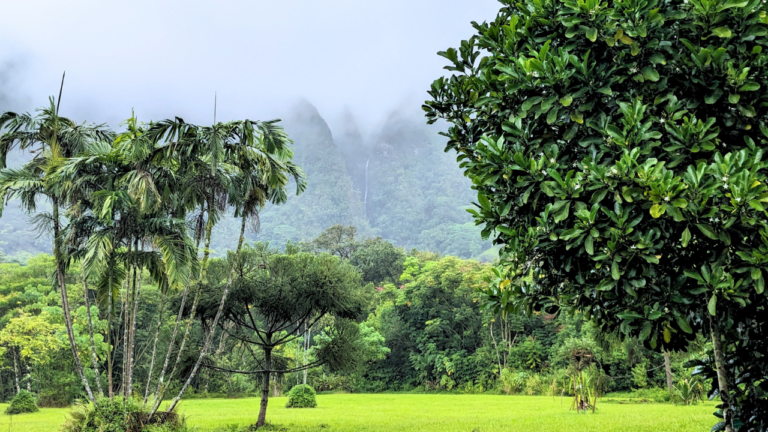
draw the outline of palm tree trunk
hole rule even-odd
[[[205,356],[209,348],[224,307],[229,291],[231,288],[234,277],[237,262],[239,258],[244,240],[244,234],[247,220],[244,215],[241,219],[241,227],[239,241],[230,270],[225,288],[216,314],[212,323],[209,331],[206,335],[203,347],[192,371],[176,397],[169,407],[167,412],[171,412],[175,407],[196,375]],[[267,382],[267,394],[268,392],[268,380]]]
[[[203,262],[201,266],[201,273],[199,281],[195,289],[195,294],[187,324],[179,348],[173,368],[168,376],[170,381],[172,379],[179,363],[188,339],[194,320],[199,301],[199,297],[202,283],[207,275],[207,264],[210,253],[210,245],[212,232],[213,221],[211,217],[212,207],[211,199],[207,201],[208,217],[206,224],[205,242]],[[165,364],[161,374],[155,396],[155,404],[150,414],[154,415],[158,409],[164,395],[165,390],[165,386],[162,386],[166,367]],[[174,342],[177,329],[183,315],[183,310],[189,287],[187,286],[184,293],[172,339],[166,359],[167,363]]]
[[[159,335],[162,324],[165,302],[167,297],[168,287],[165,287],[165,289],[161,294],[161,300],[158,315],[158,320],[153,343],[153,348],[146,386],[143,407],[146,407],[150,391],[152,376],[156,358]]]
[[[92,320],[91,315],[91,310],[89,296],[89,291],[87,282],[87,278],[83,278],[84,298],[85,302],[87,319],[90,343],[92,363],[96,379],[96,380],[99,397],[104,395],[100,379],[100,374],[98,366],[98,361],[96,351]]]
[[[129,335],[128,375],[128,394],[133,395],[133,378],[135,354],[135,337],[138,318],[138,309],[141,291],[141,278],[142,268],[137,265],[138,269],[135,270],[134,279],[135,277],[134,285],[135,289],[133,295],[133,302],[131,322],[131,327]],[[137,240],[136,250],[139,251],[139,243]]]
[[[725,361],[723,351],[720,331],[711,316],[709,316],[710,324],[710,328],[712,335],[713,346],[717,373],[719,392],[722,403],[722,409],[726,432],[734,432],[733,421],[733,412],[731,407],[729,391],[725,366]]]
[[[114,310],[113,305],[114,300],[112,287],[110,285],[108,295],[108,306],[107,317],[108,321],[107,326],[107,364],[108,394],[110,399],[113,399],[114,395],[113,378],[113,365],[114,355],[113,357],[114,348],[112,345],[112,334],[113,314]]]
[[[159,376],[157,385],[154,396],[155,400],[155,403],[152,410],[152,414],[156,413],[165,391],[164,380],[167,369],[178,332],[179,327],[182,320],[185,303],[188,296],[189,288],[188,284],[183,291],[182,298],[179,310],[167,351],[162,369]]]
[[[264,426],[266,418],[266,412],[268,404],[269,392],[269,387],[272,363],[271,360],[271,355],[272,347],[264,347],[265,361],[265,372],[263,373],[262,390],[262,394],[259,413],[256,425],[257,428]],[[271,342],[271,336],[267,336],[267,343]]]
[[[68,338],[73,356],[75,369],[81,380],[83,386],[90,401],[95,404],[96,402],[87,379],[85,375],[83,366],[80,360],[76,344],[71,315],[67,294],[60,234],[58,198],[53,197],[53,224],[54,246],[54,254],[56,266],[56,278],[61,298],[63,314]]]
[[[128,366],[128,349],[130,320],[130,293],[135,282],[135,264],[132,264],[128,273],[128,277],[126,281],[126,288],[122,310],[123,314],[123,347],[122,370],[122,393],[125,398],[129,397],[127,376]],[[130,244],[128,256],[130,256]]]

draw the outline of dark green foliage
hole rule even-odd
[[[764,289],[768,267],[767,164],[763,156],[768,140],[768,52],[767,5],[759,0],[663,1],[658,0],[602,3],[595,1],[527,0],[519,3],[503,0],[503,7],[493,22],[474,25],[476,34],[456,48],[442,52],[455,75],[435,81],[425,108],[431,123],[442,117],[450,123],[448,148],[458,151],[458,160],[478,192],[474,218],[502,249],[503,265],[485,298],[498,311],[584,312],[603,332],[638,338],[654,350],[685,350],[698,333],[712,334],[722,379],[716,380],[728,429],[765,430],[766,391],[765,339],[768,298]],[[741,406],[731,412],[731,401]]]
[[[26,413],[31,413],[39,411],[37,404],[37,400],[34,394],[25,390],[20,390],[18,394],[12,399],[10,405],[6,408],[5,413],[11,415]]]
[[[379,237],[374,239],[367,239],[360,244],[350,256],[350,263],[362,273],[363,281],[377,284],[386,281],[396,282],[403,270],[403,264],[405,260],[405,253],[403,249],[397,248],[392,244]]]
[[[293,387],[288,394],[288,400],[286,404],[286,408],[314,408],[317,406],[315,390],[309,385],[300,384]]]
[[[187,430],[183,419],[173,412],[169,413],[161,412],[150,417],[149,407],[143,409],[141,401],[117,397],[113,399],[100,398],[95,408],[91,405],[81,405],[74,407],[65,423],[60,430],[64,432],[135,432],[156,431],[158,427],[163,427],[162,432],[183,432]]]

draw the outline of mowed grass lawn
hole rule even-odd
[[[543,397],[477,395],[372,394],[318,395],[318,409],[285,409],[286,398],[271,398],[267,415],[268,422],[290,432],[329,431],[350,432],[364,431],[473,432],[519,431],[564,432],[645,432],[707,432],[716,421],[712,415],[715,403],[706,403],[688,407],[665,404],[635,404],[599,403],[597,414],[579,414],[568,410],[570,401]],[[202,432],[233,425],[243,426],[255,423],[260,400],[254,398],[240,399],[212,399],[183,401],[179,408],[193,429]],[[0,414],[0,432],[55,432],[66,417],[67,409],[42,409],[39,413],[14,416],[11,430],[8,416]],[[0,405],[1,413],[7,405]]]

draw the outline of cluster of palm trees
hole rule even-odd
[[[292,162],[292,143],[277,121],[235,121],[205,126],[191,125],[178,118],[143,125],[133,115],[118,134],[101,125],[79,124],[61,115],[53,97],[47,107],[38,110],[35,115],[7,112],[0,115],[0,205],[17,198],[23,210],[30,214],[37,229],[51,233],[56,266],[54,286],[60,294],[65,324],[76,369],[88,398],[94,403],[105,394],[100,378],[96,379],[96,395],[91,387],[76,347],[65,277],[71,264],[81,264],[86,306],[90,311],[89,292],[94,290],[111,328],[122,326],[122,383],[113,382],[114,361],[112,331],[107,331],[109,350],[106,361],[107,394],[111,399],[118,389],[126,398],[135,394],[133,387],[137,317],[141,304],[141,276],[146,270],[161,289],[161,303],[143,402],[152,401],[152,415],[157,411],[187,345],[200,294],[207,286],[207,272],[213,227],[227,212],[242,221],[236,255],[241,250],[248,221],[257,222],[259,212],[267,203],[285,203],[292,179],[298,195],[307,186],[303,171]],[[158,339],[168,296],[179,293],[181,301],[166,354],[158,353]],[[168,410],[172,410],[194,378],[209,349],[220,313],[232,282],[232,269],[213,325],[205,332],[203,346],[194,366]],[[15,148],[31,152],[33,158],[21,168],[6,168],[6,155]],[[101,375],[90,321],[91,363],[97,378]],[[122,302],[121,313],[116,314],[118,302]]]

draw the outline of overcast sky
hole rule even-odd
[[[57,93],[62,71],[67,71],[61,114],[74,118],[116,125],[134,109],[141,120],[158,119],[176,115],[188,121],[203,123],[212,121],[214,91],[218,92],[218,120],[241,118],[264,119],[279,115],[287,104],[302,96],[317,106],[325,116],[335,116],[346,105],[368,126],[405,101],[417,108],[424,99],[430,82],[444,73],[445,61],[434,53],[457,45],[472,34],[471,21],[492,20],[500,6],[496,0],[182,0],[68,0],[25,0],[4,3],[0,31],[0,74],[6,74],[4,91],[12,96],[17,110],[30,110],[45,103],[47,96]]]

